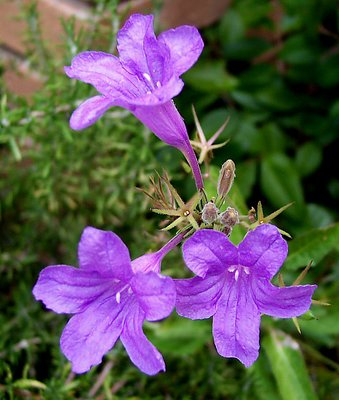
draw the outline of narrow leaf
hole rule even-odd
[[[316,400],[317,397],[312,386],[311,380],[308,373],[303,356],[300,350],[298,343],[291,337],[279,331],[272,330],[269,334],[263,341],[263,346],[271,365],[274,376],[275,377],[280,394],[283,400]]]

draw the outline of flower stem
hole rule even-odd
[[[160,252],[161,258],[162,258],[180,243],[184,237],[184,236],[186,232],[183,232],[178,234],[174,237],[161,248],[158,252],[159,254]]]
[[[197,158],[190,144],[186,146],[187,147],[183,150],[183,153],[187,160],[192,170],[192,171],[198,191],[204,188],[204,185],[202,176],[200,168],[198,162]]]

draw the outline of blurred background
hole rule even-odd
[[[339,231],[338,216],[339,182],[337,171],[339,119],[338,83],[339,77],[338,9],[336,0],[168,0],[160,1],[0,0],[0,395],[0,399],[183,399],[333,400],[339,398],[338,356],[339,340]],[[289,256],[282,270],[285,283],[290,285],[312,259],[313,264],[303,283],[316,283],[319,287],[314,298],[330,303],[329,307],[314,305],[308,315],[299,320],[302,336],[290,320],[262,319],[261,356],[251,368],[245,369],[238,361],[219,357],[214,349],[211,333],[211,320],[193,321],[178,318],[175,313],[166,321],[145,325],[145,333],[166,357],[167,373],[148,378],[132,366],[122,346],[118,344],[104,359],[102,364],[85,375],[75,376],[59,349],[59,337],[68,318],[48,312],[33,298],[31,291],[41,269],[50,264],[77,264],[76,248],[82,229],[88,225],[115,231],[128,245],[133,257],[156,250],[171,237],[161,230],[161,218],[151,214],[148,199],[135,187],[148,189],[150,177],[165,167],[182,197],[187,200],[194,194],[194,184],[179,152],[164,145],[124,109],[112,108],[93,126],[81,132],[71,131],[68,124],[70,113],[80,102],[96,92],[87,85],[67,79],[62,70],[78,52],[85,50],[115,51],[117,31],[127,17],[133,12],[154,13],[157,32],[184,24],[193,24],[199,27],[205,43],[204,51],[196,65],[183,76],[185,87],[175,101],[184,118],[192,139],[196,135],[191,106],[194,105],[205,133],[209,138],[229,116],[229,123],[218,141],[231,140],[215,153],[207,172],[206,185],[209,195],[213,196],[220,166],[226,159],[233,158],[237,167],[236,182],[230,194],[231,200],[243,214],[262,200],[265,216],[293,200],[295,204],[273,221],[294,237],[289,243]],[[164,273],[176,277],[188,276],[177,248],[164,261]]]

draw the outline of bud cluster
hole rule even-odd
[[[237,210],[229,206],[224,212],[220,212],[220,211],[217,207],[213,201],[210,201],[204,205],[201,215],[202,220],[204,224],[209,225],[215,224],[214,225],[215,228],[220,228],[226,235],[230,235],[234,226],[239,223],[239,215]]]

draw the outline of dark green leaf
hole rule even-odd
[[[175,317],[164,322],[155,331],[154,326],[150,334],[152,342],[157,347],[163,352],[181,357],[195,352],[205,345],[207,341],[211,339],[211,322],[207,320],[201,321],[194,321],[187,319]]]
[[[265,157],[262,162],[261,169],[261,186],[266,196],[270,200],[274,207],[279,208],[283,205],[292,202],[296,202],[290,208],[286,210],[286,213],[297,219],[301,219],[306,213],[303,196],[303,191],[299,177],[291,160],[285,155],[281,153],[275,153]]]
[[[292,240],[289,245],[289,254],[285,263],[285,267],[292,270],[307,265],[312,259],[315,265],[327,254],[338,246],[339,240],[339,223],[324,228],[314,229],[303,235]]]
[[[186,83],[190,85],[194,88],[199,91],[210,93],[211,92],[218,94],[224,94],[234,90],[238,83],[237,79],[228,73],[225,66],[224,62],[220,60],[220,61],[209,62],[203,61],[198,62],[192,69],[185,74],[184,79]]]
[[[317,144],[312,142],[308,142],[298,149],[296,156],[295,164],[299,172],[300,176],[308,176],[317,169],[320,164],[322,160],[322,154],[321,147]]]

